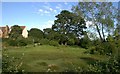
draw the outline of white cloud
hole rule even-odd
[[[48,11],[50,7],[48,6],[43,6],[43,8],[47,9]]]
[[[46,10],[53,11],[53,9],[49,6],[43,6]]]
[[[50,13],[50,12],[45,10],[44,13]]]
[[[46,28],[51,28],[54,23],[54,21],[50,20],[49,20],[43,25],[42,25],[40,29],[42,30]]]
[[[57,13],[57,10],[54,10],[55,13]]]
[[[55,10],[49,6],[43,6],[45,10],[46,10],[50,12],[54,11],[55,12],[57,11]]]
[[[56,5],[56,9],[59,9],[61,7],[57,6]]]
[[[56,6],[56,9],[59,9],[61,12],[62,8],[63,7]]]
[[[41,9],[37,10],[40,12],[43,12],[43,10]]]
[[[49,11],[41,9],[38,9],[38,13],[37,11],[38,14],[43,14],[41,15],[51,13]]]
[[[68,5],[68,3],[66,2],[63,4]]]
[[[54,9],[50,8],[48,9],[51,11]]]

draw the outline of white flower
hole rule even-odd
[[[21,54],[24,56],[24,53]]]

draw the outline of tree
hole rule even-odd
[[[120,38],[120,25],[117,24],[117,26],[114,32],[114,35],[117,40]]]
[[[116,15],[117,17],[116,13],[117,11],[116,9],[112,4],[111,2],[78,2],[80,3],[76,6],[75,6],[72,8],[73,12],[79,15],[80,15],[86,19],[86,21],[92,21],[93,24],[92,24],[95,29],[96,29],[101,40],[103,43],[105,40],[105,33],[111,34],[112,32],[110,31],[113,31],[114,25],[114,21],[116,21]]]
[[[75,14],[66,10],[62,10],[64,11],[60,11],[62,12],[54,17],[56,17],[58,19],[54,21],[54,26],[53,24],[52,29],[60,34],[61,34],[62,39],[61,37],[60,39],[62,40],[60,40],[61,42],[66,44],[66,43],[71,36],[73,36],[77,38],[78,37],[82,37],[80,36],[84,34],[83,28],[84,30],[86,28],[86,24],[83,18],[78,15]],[[73,35],[68,35],[71,34]]]
[[[91,41],[88,36],[87,33],[86,33],[83,38],[80,39],[80,46],[87,49],[91,46]]]
[[[10,35],[9,35],[11,39],[16,40],[18,37],[22,36],[22,29],[19,27],[21,26],[15,25],[11,27],[11,30]]]
[[[39,29],[35,28],[34,28],[30,29],[30,31],[28,33],[29,37],[31,37],[35,43],[36,42],[37,42],[44,37],[44,33]]]
[[[7,41],[10,46],[26,46],[27,44],[26,40],[22,35],[22,30],[20,26],[16,25],[15,25],[11,27],[11,31],[9,36],[10,36],[8,41]]]

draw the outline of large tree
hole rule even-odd
[[[37,42],[44,37],[44,33],[39,29],[35,28],[31,28],[29,32],[28,31],[28,36],[32,38],[34,42]]]
[[[22,29],[19,27],[21,26],[15,25],[11,27],[11,30],[9,36],[11,39],[15,40],[19,37],[22,37]]]
[[[47,28],[43,30],[44,32],[45,38],[50,39],[48,40],[53,40],[57,41],[61,44],[64,43],[62,42],[66,40],[64,37],[66,36],[62,37],[64,36],[58,32],[51,29],[51,28]]]
[[[86,28],[86,24],[84,18],[83,18],[80,16],[66,10],[62,10],[64,11],[61,11],[61,13],[54,17],[58,18],[54,21],[54,25],[52,27],[53,30],[59,32],[59,33],[67,36],[67,35],[71,33],[77,37],[81,37],[79,36],[83,35],[84,32],[83,29]]]
[[[92,27],[95,27],[96,31],[97,31],[99,36],[101,40],[101,41],[105,41],[105,33],[110,34],[112,33],[115,25],[114,21],[116,21],[116,18],[115,20],[117,11],[116,9],[112,4],[111,2],[79,2],[78,5],[73,7],[72,9],[76,14],[80,15],[86,19],[86,21],[92,21]]]
[[[43,29],[43,30],[45,37],[46,38],[50,40],[53,40],[54,38],[55,32],[50,28],[45,28],[47,29]]]
[[[60,11],[62,12],[54,17],[58,18],[54,21],[54,26],[53,24],[52,29],[60,34],[59,40],[60,38],[60,43],[64,44],[68,44],[66,43],[70,40],[68,39],[72,39],[72,40],[76,38],[80,38],[83,34],[84,36],[84,29],[86,28],[86,24],[84,18],[83,18],[79,15],[77,15],[73,13],[66,10],[62,10],[64,11]]]

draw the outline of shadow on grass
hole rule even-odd
[[[97,59],[89,57],[81,57],[80,59],[84,60],[88,63],[86,64],[93,64],[97,61],[99,61]]]

